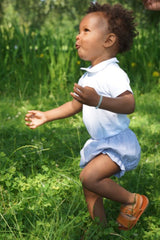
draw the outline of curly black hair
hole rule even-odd
[[[109,27],[109,31],[113,33],[117,36],[118,40],[118,53],[121,53],[129,50],[133,44],[133,40],[138,34],[136,27],[135,19],[133,15],[133,11],[128,10],[124,8],[121,4],[117,4],[113,5],[107,4],[100,5],[99,3],[91,3],[90,7],[88,8],[87,13],[98,12],[99,12],[103,13],[105,18],[107,19]]]

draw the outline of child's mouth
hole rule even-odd
[[[76,49],[79,49],[81,47],[77,44],[75,45]]]

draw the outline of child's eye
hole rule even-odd
[[[84,31],[87,32],[90,30],[87,28],[85,28]]]

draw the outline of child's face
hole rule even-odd
[[[105,40],[106,42],[106,37],[109,32],[108,30],[107,21],[100,12],[96,12],[94,13],[90,13],[85,16],[82,20],[79,27],[79,33],[76,38],[76,49],[77,47],[79,57],[84,60],[89,61],[91,62],[92,66],[96,65],[102,61],[106,60],[106,49],[104,46]]]

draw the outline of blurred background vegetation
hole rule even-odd
[[[77,81],[81,74],[79,70],[80,66],[89,64],[79,60],[75,47],[75,38],[78,32],[78,27],[80,20],[85,14],[91,0],[27,0],[23,1],[19,0],[0,0],[0,60],[1,64],[0,79],[0,91],[1,95],[5,95],[9,93],[14,96],[18,94],[20,98],[24,98],[34,94],[40,94],[47,95],[52,92],[54,95],[54,90],[58,86],[59,90],[67,90],[66,86],[72,85]],[[135,40],[134,46],[128,53],[118,56],[121,66],[129,75],[133,86],[137,88],[140,92],[149,91],[154,86],[160,89],[160,43],[160,12],[154,12],[146,10],[143,5],[142,0],[107,0],[99,0],[98,2],[102,4],[107,2],[112,3],[121,3],[125,7],[133,11],[136,19],[139,35]]]
[[[41,29],[45,27],[51,28],[60,27],[67,25],[68,27],[72,27],[79,23],[80,18],[84,15],[91,1],[89,0],[79,0],[73,1],[75,0],[23,0],[25,1],[17,0],[0,0],[0,25],[6,25],[10,23],[15,23],[36,29]],[[160,19],[159,12],[153,12],[145,10],[141,0],[135,0],[137,1],[129,0],[107,0],[109,1],[102,0],[97,1],[102,4],[107,2],[110,3],[120,3],[129,8],[133,9],[135,13],[140,19],[139,23],[144,23],[148,19],[148,23],[155,21],[155,24]]]

